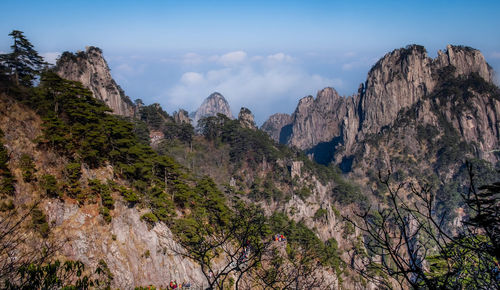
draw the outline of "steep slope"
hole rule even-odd
[[[102,50],[96,47],[91,46],[86,48],[86,52],[79,52],[75,54],[68,52],[63,53],[57,62],[55,69],[60,76],[66,79],[80,82],[93,93],[94,97],[103,101],[112,109],[114,114],[130,117],[134,116],[134,105],[126,95],[122,89],[116,83],[110,74],[110,70],[102,54]]]
[[[191,117],[193,120],[193,124],[195,127],[198,123],[198,121],[204,117],[215,116],[219,113],[226,115],[227,117],[231,119],[233,118],[230,107],[228,103],[224,97],[218,92],[214,92],[208,97],[204,101],[196,111],[191,113]]]
[[[16,177],[16,193],[13,200],[16,206],[27,205],[36,200],[40,200],[39,207],[43,209],[50,225],[50,233],[49,240],[53,238],[58,242],[65,241],[57,253],[57,257],[82,261],[91,270],[96,268],[101,259],[106,263],[114,277],[111,287],[123,289],[149,285],[166,285],[172,279],[189,281],[200,286],[204,279],[196,264],[173,253],[172,249],[178,247],[170,230],[164,224],[158,223],[152,227],[140,217],[145,211],[131,206],[116,192],[111,193],[115,202],[112,213],[112,221],[108,224],[100,213],[100,202],[88,200],[83,203],[67,196],[63,198],[49,198],[44,193],[42,178],[48,174],[56,176],[59,184],[63,184],[67,177],[64,169],[69,160],[54,151],[38,146],[35,141],[42,133],[42,120],[29,108],[0,93],[0,128],[5,134],[3,140],[11,155],[10,166]],[[82,165],[82,175],[79,181],[83,186],[91,179],[97,179],[104,183],[113,180],[121,185],[126,185],[125,181],[114,177],[112,166],[90,169]],[[35,165],[34,181],[26,182],[23,177],[20,160],[23,155],[31,156]]]

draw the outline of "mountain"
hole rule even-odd
[[[80,82],[93,93],[94,97],[101,100],[112,109],[114,114],[130,117],[134,116],[134,105],[121,88],[114,80],[110,74],[110,70],[102,54],[102,50],[96,47],[91,46],[86,48],[85,52],[81,51],[76,53],[64,52],[58,60],[56,64],[55,71],[63,78]]]
[[[369,72],[366,82],[361,84],[357,94],[347,97],[340,97],[332,87],[319,91],[316,98],[309,96],[301,99],[289,123],[279,127],[269,127],[268,132],[275,140],[307,151],[317,161],[325,164],[334,161],[338,164],[343,160],[351,158],[359,143],[372,134],[379,134],[383,129],[394,125],[398,115],[435,93],[448,78],[466,78],[472,74],[476,75],[487,83],[493,83],[493,71],[479,51],[468,47],[448,45],[445,52],[440,51],[435,59],[428,57],[424,47],[417,45],[412,45],[395,50],[387,54],[375,64]],[[469,125],[455,122],[455,128],[470,142],[478,142],[480,155],[489,155],[489,160],[497,160],[487,152],[496,149],[498,142],[496,122],[499,118],[498,103],[486,95],[478,102],[483,104],[492,103],[489,107],[482,106],[481,110],[488,114],[488,126],[470,127],[478,123],[484,124],[485,120],[469,120]],[[420,114],[431,119],[431,113],[427,111]],[[486,139],[482,138],[482,134],[487,135]]]
[[[233,118],[229,104],[223,96],[219,92],[215,92],[205,99],[198,109],[190,114],[193,121],[193,125],[196,126],[201,118],[211,116],[215,116],[219,113],[226,115],[228,118],[233,119]]]

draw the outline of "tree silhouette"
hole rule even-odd
[[[12,52],[10,53],[0,55],[0,62],[2,65],[4,71],[10,76],[12,81],[17,85],[22,85],[28,87],[33,86],[33,81],[43,68],[48,65],[33,47],[31,43],[24,35],[22,31],[14,30],[8,35],[13,38],[14,44],[11,46]]]
[[[476,188],[472,165],[468,163],[469,177],[469,192],[463,195],[467,214],[462,220],[460,226],[453,228],[449,227],[447,213],[437,213],[435,194],[431,186],[424,184],[400,183],[394,186],[390,181],[390,172],[385,178],[379,177],[388,190],[389,205],[367,210],[356,214],[358,222],[348,217],[344,218],[360,229],[364,237],[364,246],[369,253],[359,249],[351,251],[351,267],[363,276],[376,284],[391,288],[396,283],[403,288],[410,287],[414,289],[431,289],[470,288],[499,289],[500,281],[498,264],[499,254],[499,236],[500,182]],[[411,199],[405,198],[412,195]]]

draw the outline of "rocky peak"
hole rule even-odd
[[[335,89],[330,87],[328,87],[321,90],[317,93],[317,98],[316,102],[318,105],[322,105],[326,107],[330,107],[330,106],[341,98]]]
[[[276,142],[280,142],[280,134],[282,130],[285,126],[290,124],[292,121],[291,117],[289,114],[277,113],[272,115],[265,121],[261,127],[261,131],[262,130],[270,135],[272,139],[276,141]]]
[[[256,130],[257,128],[255,124],[254,117],[252,113],[248,108],[242,107],[240,110],[238,117],[238,121],[239,121],[242,127],[250,129]]]
[[[116,83],[110,74],[110,70],[102,54],[102,50],[96,47],[91,46],[86,48],[86,52],[80,51],[75,54],[70,52],[64,52],[58,60],[55,69],[57,74],[66,79],[80,82],[93,93],[94,97],[103,101],[113,110],[113,113],[124,116],[133,116],[134,112],[134,105],[126,95],[122,89]]]
[[[494,77],[494,71],[487,63],[484,57],[480,51],[469,47],[448,45],[445,52],[440,51],[439,49],[436,61],[441,68],[450,65],[456,68],[455,75],[467,75],[474,72],[479,74],[482,78],[488,82],[493,83]]]
[[[219,113],[223,114],[232,119],[233,119],[229,104],[223,96],[219,92],[215,92],[208,96],[201,105],[196,111],[192,113],[192,117],[194,125],[196,126],[199,120],[204,117],[211,116],[215,116]]]
[[[382,127],[392,123],[401,109],[409,107],[417,102],[424,96],[432,92],[439,80],[439,74],[442,69],[449,66],[454,66],[455,76],[477,73],[488,82],[493,82],[493,72],[491,68],[486,62],[483,55],[477,50],[468,47],[448,45],[445,52],[438,52],[438,57],[434,59],[430,58],[423,46],[411,45],[405,48],[397,49],[387,54],[375,64],[368,74],[364,92],[361,98],[361,128],[363,133],[377,133]]]
[[[182,109],[180,109],[180,110],[173,113],[173,117],[175,122],[179,124],[186,123],[191,123],[191,120],[187,111]]]
[[[341,97],[333,88],[326,88],[319,91],[316,98],[309,96],[301,99],[295,111],[292,116],[292,123],[291,134],[287,142],[301,149],[308,149],[319,143],[331,141],[333,137],[341,135],[343,120],[345,115],[355,115],[355,109],[352,101],[352,97],[348,98]]]

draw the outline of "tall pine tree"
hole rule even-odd
[[[2,66],[2,71],[8,74],[13,82],[18,85],[20,84],[27,87],[32,86],[34,79],[42,70],[47,64],[44,60],[33,47],[29,40],[24,36],[22,31],[14,30],[8,35],[13,38],[14,42],[12,46],[11,45],[12,52],[7,54],[0,54],[0,62]]]

